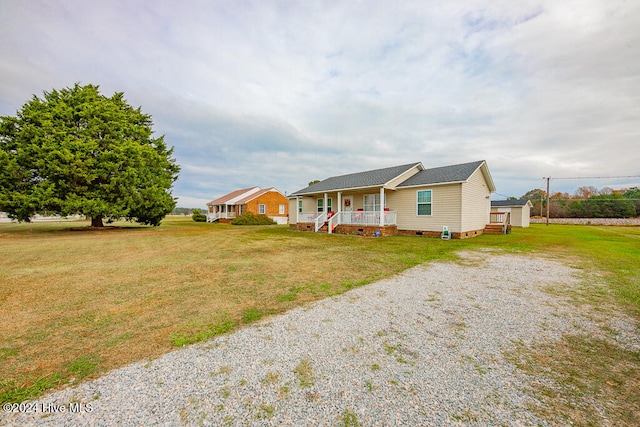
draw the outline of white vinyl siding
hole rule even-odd
[[[296,199],[289,199],[289,212],[298,212],[300,211],[293,210],[298,206],[298,200]],[[289,219],[290,224],[296,224],[297,222],[297,213],[294,216],[292,213],[290,220]],[[303,202],[300,198],[299,202]]]
[[[293,198],[289,200],[289,212],[296,212],[296,208],[299,213],[306,213],[315,212],[317,208],[315,199],[308,197],[301,197],[297,200]],[[291,214],[289,222],[290,224],[294,224],[298,222],[298,218],[297,214]]]
[[[395,191],[386,192],[386,206],[393,211],[398,211],[397,218],[397,225],[399,230],[433,231],[441,232],[443,226],[447,225],[451,232],[460,232],[461,226],[461,184],[447,184],[426,188],[400,188]],[[432,194],[432,209],[431,216],[419,216],[417,212],[417,192],[422,190],[430,190]]]
[[[489,222],[490,202],[490,191],[481,170],[477,169],[469,178],[468,181],[462,184],[462,230],[465,231],[484,229]]]

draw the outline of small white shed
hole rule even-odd
[[[491,201],[491,212],[510,212],[510,217],[511,225],[515,227],[521,227],[525,228],[530,226],[530,211],[533,206],[529,200],[525,199],[526,200],[511,200]]]

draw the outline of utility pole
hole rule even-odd
[[[550,204],[549,206],[550,196],[549,190],[550,184],[550,177],[543,177],[543,179],[546,179],[546,186],[547,198],[546,217],[546,224],[548,227],[549,223],[549,216]]]

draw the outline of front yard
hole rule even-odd
[[[284,226],[239,227],[222,224],[195,223],[188,217],[168,217],[158,229],[122,224],[122,228],[100,231],[73,231],[85,223],[0,224],[0,283],[2,287],[0,325],[0,401],[17,402],[37,396],[48,390],[86,379],[138,360],[152,359],[178,346],[204,340],[260,319],[392,275],[414,265],[436,259],[455,259],[457,250],[489,247],[506,251],[533,252],[562,259],[585,270],[585,277],[599,273],[607,285],[603,288],[586,287],[572,296],[578,303],[620,309],[640,320],[640,228],[632,227],[533,226],[528,229],[515,229],[511,235],[483,236],[471,239],[446,241],[432,238],[408,237],[375,238],[295,232]],[[640,359],[627,361],[638,367]]]

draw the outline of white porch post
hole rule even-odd
[[[342,209],[342,205],[341,192],[338,192],[337,195],[337,205],[338,207],[336,212],[340,212]]]
[[[380,227],[384,226],[384,212],[385,200],[385,196],[384,187],[381,187],[380,192]]]
[[[300,199],[298,195],[295,200],[296,200],[295,203],[296,221],[297,224],[299,221],[299,201]]]
[[[324,197],[323,212],[326,214],[328,214],[328,205],[327,207],[328,201],[328,194],[326,193],[324,193]]]

